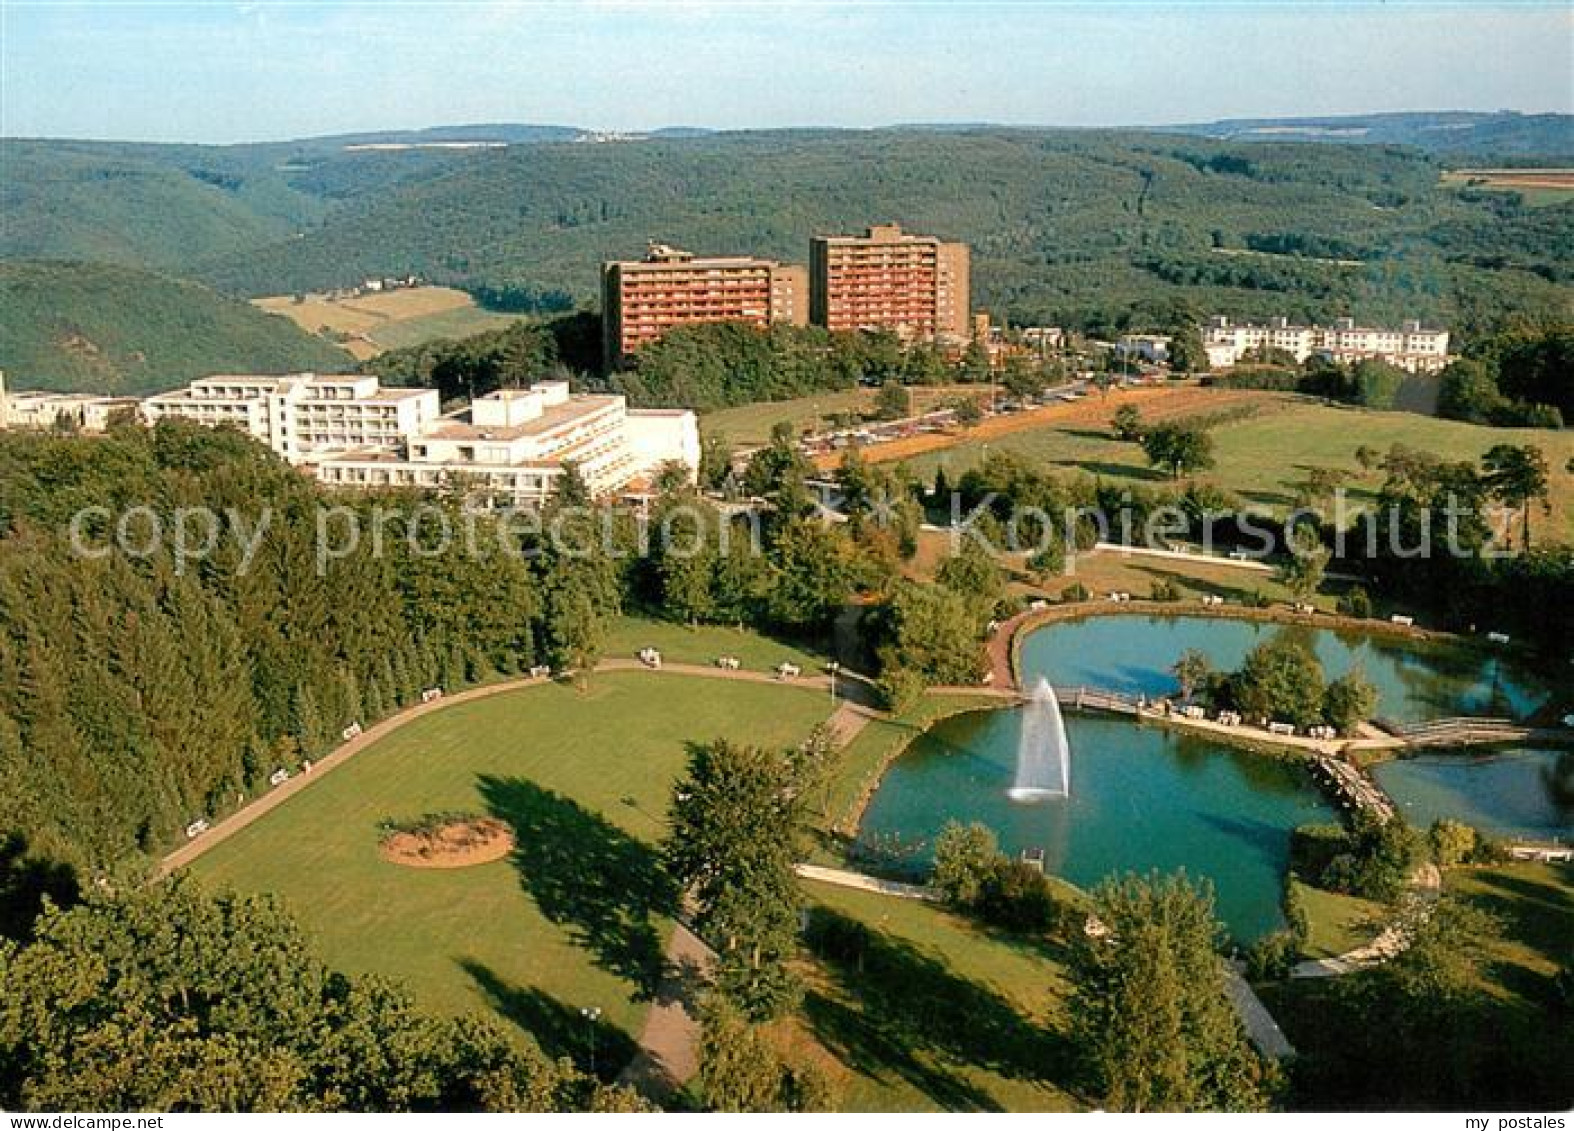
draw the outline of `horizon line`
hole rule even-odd
[[[1574,118],[1574,109],[1527,110],[1501,107],[1482,109],[1456,107],[1445,109],[1378,110],[1357,112],[1243,115],[1200,120],[1088,125],[972,120],[899,121],[876,125],[799,124],[744,126],[708,126],[696,124],[672,124],[643,128],[591,126],[521,120],[509,121],[463,121],[414,126],[379,126],[295,135],[216,141],[206,141],[78,134],[13,134],[0,131],[0,142],[76,142],[100,144],[225,148],[322,142],[372,135],[437,133],[447,130],[510,129],[524,128],[569,131],[581,136],[624,135],[634,140],[687,131],[711,135],[802,132],[857,133],[928,129],[975,130],[1011,130],[1087,133],[1105,131],[1141,132],[1260,122],[1306,123],[1363,120],[1424,115],[1474,115],[1485,116]],[[477,137],[463,140],[475,144],[504,140]]]

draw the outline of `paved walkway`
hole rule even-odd
[[[654,1004],[638,1037],[639,1051],[619,1075],[617,1083],[632,1087],[651,1100],[660,1101],[689,1081],[697,1073],[700,1032],[697,1004],[703,985],[708,981],[715,957],[713,950],[681,922],[676,924],[665,953],[665,967]]]
[[[1196,551],[1169,550],[1101,541],[1094,545],[1092,552],[1107,553],[1128,557],[1135,556],[1239,569],[1253,572],[1274,574],[1279,572],[1279,566],[1270,562],[1253,558],[1239,558]],[[1361,576],[1347,573],[1330,572],[1324,575],[1327,579],[1354,582],[1367,580]]]
[[[1334,957],[1303,961],[1291,970],[1291,978],[1318,978],[1338,976],[1369,968],[1395,957],[1408,947],[1410,939],[1405,923],[1395,922],[1386,926],[1371,943]],[[1441,896],[1442,874],[1435,864],[1427,863],[1418,867],[1412,876],[1411,887],[1429,906]],[[1431,913],[1428,906],[1421,911],[1422,916]]]
[[[1296,1051],[1266,1007],[1246,980],[1237,965],[1228,961],[1224,963],[1226,992],[1251,1041],[1263,1055],[1276,1061],[1284,1061],[1294,1056]]]
[[[200,856],[265,815],[314,782],[395,731],[425,715],[443,708],[550,682],[550,677],[530,677],[508,680],[444,696],[429,703],[415,704],[374,724],[305,769],[220,820],[206,832],[162,857],[154,878],[164,877],[189,865]],[[636,659],[612,658],[599,662],[594,672],[636,671],[737,681],[774,684],[829,693],[830,677],[824,674],[807,674],[784,680],[768,672],[724,669],[704,664],[666,663],[657,670]],[[841,726],[855,735],[869,719],[854,723],[852,712],[862,709],[844,701],[830,720],[833,726]],[[851,685],[848,675],[838,676],[838,690]],[[849,713],[838,725],[837,718],[845,708]]]
[[[927,887],[880,879],[865,874],[804,863],[794,865],[794,870],[801,878],[846,888],[902,898],[938,902],[940,898],[935,891]]]
[[[827,722],[833,740],[838,748],[844,747],[851,743],[872,720],[881,716],[881,712],[867,706],[843,700]]]

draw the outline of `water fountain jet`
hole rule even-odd
[[[1030,803],[1069,796],[1069,747],[1061,711],[1052,686],[1041,677],[1033,687],[1023,708],[1023,716],[1018,745],[1015,781],[1007,794],[1014,802]]]

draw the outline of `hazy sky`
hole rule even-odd
[[[255,0],[247,3],[0,0],[0,134],[217,142],[281,138],[364,129],[507,121],[624,129],[693,124],[720,128],[976,121],[1083,126],[1411,109],[1574,110],[1574,9],[1567,3],[1187,3],[943,2],[750,3],[512,0]]]

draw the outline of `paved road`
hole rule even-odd
[[[1282,1061],[1295,1056],[1295,1050],[1266,1007],[1234,964],[1225,961],[1226,992],[1251,1041],[1263,1055],[1277,1061]]]

